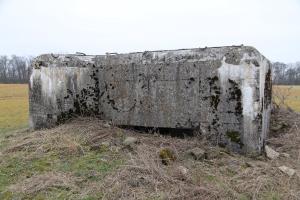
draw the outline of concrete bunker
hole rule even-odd
[[[100,117],[106,120],[111,120],[112,124],[143,127],[172,128],[178,128],[195,130],[206,136],[214,144],[226,147],[235,152],[251,154],[257,154],[262,152],[269,127],[269,122],[271,106],[271,63],[253,47],[241,46],[203,48],[157,51],[151,51],[123,54],[109,54],[96,56],[76,54],[60,55],[50,54],[38,56],[32,64],[32,72],[30,78],[30,126],[35,129],[54,126],[72,117],[80,115],[90,115]]]

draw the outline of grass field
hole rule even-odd
[[[279,99],[285,98],[284,103],[294,110],[298,112],[300,112],[300,86],[273,86],[273,94],[275,102],[279,102],[280,101]]]
[[[0,133],[6,132],[12,130],[28,127],[28,84],[0,84]],[[280,93],[286,94],[287,97],[285,101],[287,104],[289,106],[296,111],[300,112],[300,86],[273,86],[274,93]]]
[[[16,129],[24,128],[28,127],[28,85],[26,84],[0,84],[0,133],[5,132]]]

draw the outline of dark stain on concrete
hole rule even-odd
[[[271,73],[271,69],[268,69],[268,70],[265,76],[265,83],[264,87],[265,85],[264,92],[264,105],[266,109],[271,103],[272,99],[272,94],[271,96],[272,90],[272,86]]]
[[[239,89],[239,85],[236,81],[229,79],[228,80],[230,86],[228,90],[229,94],[229,96],[228,100],[231,101],[236,101],[235,112],[237,116],[243,115],[242,114],[243,110],[242,105],[242,93],[240,87]]]

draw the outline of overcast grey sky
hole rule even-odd
[[[244,44],[256,47],[259,51],[272,61],[296,62],[300,60],[300,0],[172,0],[52,0],[0,0],[0,54],[34,55],[45,53],[73,53],[77,51],[89,54],[102,54],[106,52],[116,52],[120,53],[136,51],[185,48]]]

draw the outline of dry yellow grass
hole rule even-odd
[[[26,84],[0,84],[0,133],[3,132],[10,130],[27,127],[28,125],[28,85]]]
[[[292,109],[298,112],[300,112],[300,86],[273,86],[273,97],[276,103],[278,103],[280,98],[285,98],[284,103]]]

